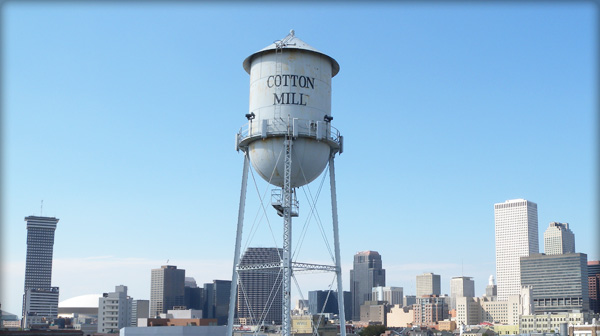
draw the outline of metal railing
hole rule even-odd
[[[276,209],[279,216],[283,216],[283,196],[282,189],[272,189],[271,194],[271,202],[272,206]],[[299,217],[299,203],[296,197],[296,193],[292,191],[291,207],[291,211],[292,217]]]
[[[288,131],[287,126],[287,121],[278,119],[265,119],[261,120],[252,120],[242,126],[237,135],[238,146],[243,141],[249,138],[255,138],[277,136],[285,136]],[[341,141],[341,136],[339,130],[332,126],[330,122],[301,119],[292,119],[292,124],[294,137],[300,136],[305,137],[309,137],[331,141],[339,146]]]

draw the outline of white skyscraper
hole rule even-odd
[[[496,272],[498,300],[502,301],[507,300],[510,295],[519,295],[521,292],[520,269],[520,257],[524,256],[528,256],[534,253],[539,253],[537,204],[523,199],[515,199],[500,203],[494,204],[495,228],[496,258]]]
[[[474,282],[472,277],[459,276],[461,277],[452,277],[450,285],[450,293],[451,291],[450,297],[451,297],[449,309],[456,309],[456,297],[475,297]]]
[[[548,227],[544,233],[544,250],[546,255],[551,255],[569,253],[575,253],[575,238],[573,232],[569,228],[569,224],[565,223],[551,222]]]
[[[419,297],[426,295],[441,295],[441,279],[440,275],[435,274],[431,273],[425,273],[421,275],[417,275],[416,280],[416,296]]]

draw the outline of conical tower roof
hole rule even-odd
[[[280,44],[283,49],[295,49],[304,50],[320,54],[330,59],[332,66],[332,78],[339,72],[339,65],[337,61],[331,57],[321,52],[295,36],[294,30],[291,30],[287,36],[281,40],[276,41],[270,45],[262,49],[247,57],[243,62],[243,66],[246,72],[250,74],[250,67],[252,59],[256,56],[265,53],[273,51],[277,49]]]

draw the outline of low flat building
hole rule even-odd
[[[298,336],[309,336],[313,335],[313,330],[314,326],[318,326],[317,331],[319,336],[336,336],[338,333],[338,329],[339,325],[330,324],[327,319],[321,316],[317,315],[306,315],[304,316],[293,316],[292,319],[291,331],[293,335]]]
[[[529,315],[522,315],[520,318],[519,329],[521,334],[538,333],[561,333],[561,335],[566,334],[568,325],[575,324],[583,324],[589,321],[590,314],[586,312],[576,312],[574,313],[544,313]]]
[[[442,321],[438,321],[437,328],[437,329],[441,331],[444,330],[449,331],[453,331],[457,329],[457,326],[455,321],[448,320],[444,320]]]
[[[21,336],[81,336],[84,334],[78,330],[55,330],[45,329],[43,330],[28,330],[10,331],[0,330],[0,335]]]
[[[457,297],[456,301],[457,305],[456,320],[457,325],[463,324],[466,325],[476,325],[484,322],[497,323],[511,325],[519,325],[520,303],[520,295],[509,296],[507,301],[497,301],[486,296],[477,298],[465,297]]]
[[[156,335],[165,336],[225,336],[227,332],[227,326],[170,326],[172,327],[150,328],[128,327],[121,329],[119,335],[122,336],[152,336]]]
[[[138,327],[162,327],[166,326],[170,327],[177,326],[217,326],[217,319],[188,318],[139,318],[138,321]]]
[[[516,335],[520,334],[520,332],[519,325],[512,325],[498,324],[494,324],[494,332],[498,335]]]
[[[19,320],[3,320],[2,322],[2,326],[0,326],[4,329],[12,329],[16,330],[21,328],[21,321]]]
[[[595,323],[582,325],[583,324],[570,325],[568,328],[568,336],[600,336],[600,324],[596,321],[593,322]]]
[[[403,307],[400,305],[395,305],[390,308],[390,310],[387,314],[387,326],[395,328],[404,328],[410,326],[414,323],[414,314],[412,305]]]
[[[164,319],[166,318],[169,319],[201,319],[203,316],[203,312],[202,310],[190,309],[175,309],[173,310],[168,310],[166,314],[160,314],[160,317]]]
[[[478,328],[473,328],[469,330],[462,333],[462,336],[494,336],[495,332],[492,330],[486,327],[476,327]]]

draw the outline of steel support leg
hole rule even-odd
[[[292,228],[292,219],[291,215],[292,199],[291,176],[292,156],[292,138],[288,131],[288,135],[284,143],[285,147],[284,176],[283,196],[284,224],[283,251],[282,269],[283,273],[282,314],[282,336],[291,336],[291,286],[292,266],[291,262]]]
[[[333,228],[334,240],[336,272],[337,284],[338,300],[340,331],[340,336],[346,336],[345,317],[344,300],[342,280],[342,275],[340,255],[340,249],[338,223],[337,202],[335,178],[334,157],[334,153],[332,153],[329,160],[330,186],[331,192],[332,214]]]
[[[244,160],[242,180],[240,196],[237,227],[236,238],[232,276],[232,280],[230,294],[227,328],[227,336],[233,336],[233,329],[238,282],[238,275],[237,268],[239,265],[244,216],[248,175],[249,165],[249,158],[247,153],[245,153]]]

